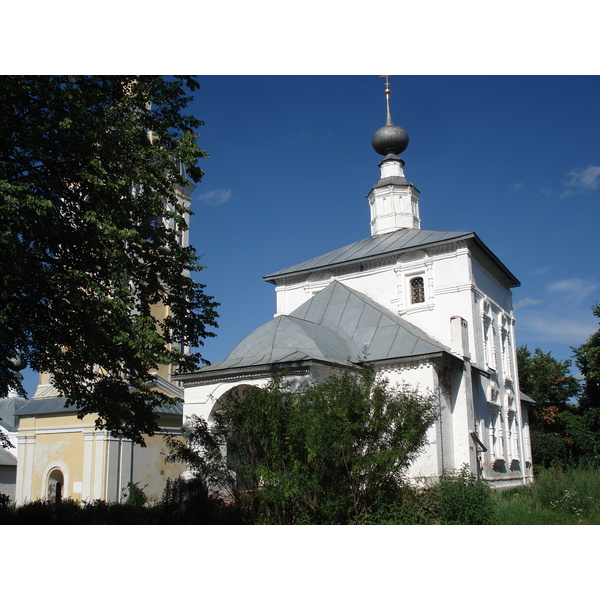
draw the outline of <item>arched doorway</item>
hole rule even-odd
[[[235,485],[238,491],[252,491],[256,487],[255,483],[243,477],[238,471],[236,467],[243,459],[236,450],[236,444],[234,440],[227,440],[221,447],[221,452],[227,461],[227,465],[231,473],[235,473]],[[249,384],[240,384],[231,388],[222,394],[216,401],[208,417],[208,424],[211,428],[215,426],[215,415],[223,407],[230,402],[242,401],[243,402],[249,390],[257,387]]]
[[[62,499],[63,495],[64,481],[64,477],[62,472],[59,468],[54,468],[48,475],[47,494],[47,498],[52,501],[58,502]]]

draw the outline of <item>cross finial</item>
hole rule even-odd
[[[389,75],[381,75],[380,78],[385,78],[385,85],[386,87],[385,92],[388,96],[390,92],[389,85]]]

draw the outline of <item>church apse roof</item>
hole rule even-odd
[[[202,368],[201,373],[304,361],[316,361],[348,366],[367,360],[376,361],[397,358],[412,358],[424,355],[450,353],[449,349],[415,326],[394,314],[363,294],[353,290],[338,281],[334,281],[290,314],[279,316],[260,326],[240,342],[224,360]]]
[[[311,272],[338,265],[355,263],[369,259],[406,251],[439,245],[453,241],[466,240],[472,239],[483,252],[490,257],[509,278],[514,286],[518,286],[519,282],[492,252],[483,243],[474,232],[448,231],[439,231],[405,228],[391,232],[372,236],[309,260],[271,274],[264,277],[267,282],[276,283],[279,279],[292,275]]]

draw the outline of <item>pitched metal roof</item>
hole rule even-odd
[[[311,360],[340,363],[350,365],[349,359],[357,357],[359,352],[356,346],[343,332],[291,316],[282,315],[260,326],[238,344],[225,360],[203,367],[201,371],[208,371]]]
[[[35,399],[29,402],[15,413],[18,417],[27,416],[66,413],[70,412],[75,414],[79,409],[73,405],[66,407],[66,398],[60,397],[51,398]],[[170,406],[156,408],[153,412],[157,414],[169,414],[178,415],[182,414],[182,405],[180,401]]]
[[[302,318],[329,328],[337,327],[350,337],[360,352],[358,359],[362,359],[365,351],[367,360],[383,360],[393,358],[402,358],[442,352],[451,352],[448,348],[417,327],[383,307],[366,295],[350,288],[338,281],[334,281],[294,311],[291,316]]]
[[[24,416],[44,414],[49,414],[71,412],[77,412],[78,409],[74,406],[65,406],[66,399],[59,397],[53,397],[51,398],[46,398],[34,399],[15,413],[18,416]]]
[[[24,398],[17,396],[8,396],[8,397],[0,399],[0,417],[1,421],[0,424],[6,429],[12,432],[17,430],[17,420],[15,417],[16,412],[25,405],[29,403],[30,401]]]
[[[454,232],[404,228],[395,231],[370,237],[325,254],[263,277],[267,281],[273,283],[283,277],[300,273],[307,273],[338,265],[359,262],[371,258],[438,245],[453,241],[472,239],[499,267],[509,278],[514,286],[520,285],[519,281],[513,275],[473,232]]]
[[[17,459],[7,450],[0,447],[0,466],[11,467],[16,467],[17,463]]]
[[[368,297],[347,287],[338,281],[334,281],[290,314],[277,317],[259,327],[241,341],[225,359],[200,369],[199,373],[303,361],[320,361],[348,366],[366,359],[374,361],[396,358],[406,358],[451,351],[418,328],[384,308]]]
[[[520,392],[520,399],[522,402],[526,402],[532,404],[536,404],[535,400],[534,400],[530,397],[521,391]]]

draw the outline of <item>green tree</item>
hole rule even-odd
[[[545,353],[537,347],[532,355],[526,346],[521,346],[517,350],[520,389],[537,403],[531,415],[531,440],[534,463],[539,466],[547,466],[557,460],[563,461],[578,454],[566,432],[566,424],[574,425],[568,418],[561,418],[566,411],[573,413],[576,409],[574,402],[580,388],[578,380],[568,372],[571,365],[569,360],[561,361],[551,356],[551,352]]]
[[[587,341],[576,348],[572,348],[574,353],[575,363],[579,369],[584,379],[583,388],[579,400],[580,408],[585,411],[592,409],[600,409],[600,328],[589,337]],[[592,308],[593,314],[600,319],[600,304],[595,304]]]
[[[539,348],[534,349],[533,356],[526,346],[522,346],[517,349],[517,356],[520,390],[532,398],[536,403],[536,408],[556,407],[562,410],[566,408],[569,402],[575,400],[579,391],[579,381],[568,372],[572,363],[568,360],[560,361],[551,356],[551,352],[545,353]]]
[[[0,432],[0,448],[6,448],[6,449],[14,447],[6,435],[1,429]],[[2,421],[1,417],[0,421]]]
[[[199,354],[185,354],[183,348],[200,346],[216,324],[216,303],[189,274],[201,270],[194,248],[180,246],[177,238],[186,227],[187,208],[175,196],[175,188],[199,181],[203,174],[196,161],[206,155],[198,146],[196,130],[203,122],[183,112],[191,99],[186,92],[200,87],[192,78],[109,76],[7,76],[0,80],[0,206],[3,221],[0,233],[0,396],[11,388],[25,393],[10,362],[19,353],[34,370],[53,373],[55,385],[82,414],[97,413],[97,424],[142,443],[142,433],[152,434],[156,426],[153,409],[170,401],[168,397],[150,388],[150,374],[160,363],[175,363],[182,370],[195,368],[203,360]],[[168,318],[159,323],[150,309],[159,302],[169,308]]]
[[[356,520],[399,495],[406,469],[426,444],[426,432],[436,419],[435,399],[405,388],[391,386],[386,380],[376,376],[372,367],[368,366],[357,372],[341,371],[320,382],[292,393],[277,377],[265,388],[247,388],[222,403],[211,432],[203,420],[195,419],[188,434],[189,444],[173,441],[173,458],[186,460],[215,479],[215,472],[219,473],[233,499],[243,508],[252,508],[254,519],[266,523],[345,523]],[[218,452],[227,444],[227,458]],[[238,480],[234,486],[233,473]]]

